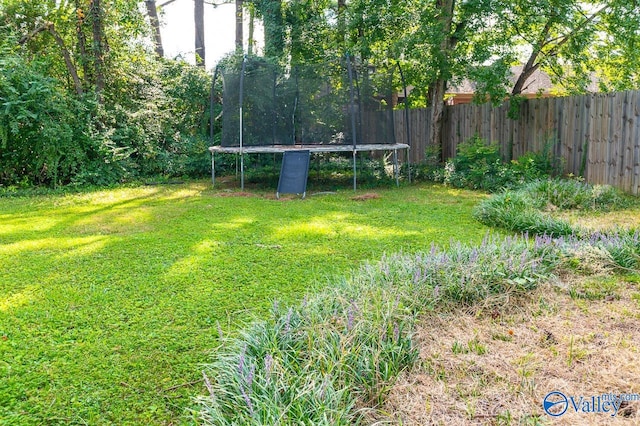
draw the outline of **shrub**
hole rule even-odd
[[[613,187],[606,185],[591,185],[577,180],[561,179],[546,179],[544,180],[537,180],[528,184],[523,188],[523,192],[527,193],[534,203],[539,208],[548,208],[564,210],[576,209],[591,210],[604,210],[623,207],[626,202],[621,193]]]
[[[432,173],[433,179],[458,188],[480,189],[493,192],[503,189],[514,188],[533,180],[544,178],[557,174],[560,170],[559,162],[554,159],[549,148],[552,145],[548,142],[540,153],[528,153],[519,158],[508,163],[502,162],[498,146],[494,144],[489,144],[484,140],[476,136],[466,141],[458,146],[456,156],[445,164],[444,168],[437,169]]]
[[[568,222],[550,217],[536,208],[535,200],[524,190],[506,190],[499,194],[495,194],[488,199],[482,201],[473,211],[474,218],[485,225],[505,229],[512,232],[536,234],[546,234],[554,237],[572,235],[575,231]]]
[[[0,45],[0,186],[17,185],[25,186],[43,184],[54,186],[67,183],[87,160],[87,145],[91,144],[87,138],[89,122],[83,120],[86,116],[83,105],[59,90],[54,79],[47,77],[43,69],[47,65],[36,62],[28,63]]]

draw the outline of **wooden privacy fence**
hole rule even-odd
[[[489,105],[464,105],[448,106],[445,110],[443,135],[443,156],[448,159],[454,156],[458,145],[476,135],[490,142],[497,143],[505,160],[515,159],[528,152],[539,152],[549,143],[554,155],[562,159],[564,173],[583,176],[587,182],[595,184],[608,184],[635,195],[640,194],[640,90],[616,93],[524,100],[520,106],[517,120],[508,119],[509,103],[496,107]],[[433,144],[429,139],[430,109],[409,110],[408,115],[411,151],[411,162],[418,163],[424,161],[427,148]],[[407,142],[406,112],[402,110],[396,110],[394,127],[397,142]]]

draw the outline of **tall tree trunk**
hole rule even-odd
[[[255,7],[252,1],[249,5],[249,23],[248,46],[248,55],[253,55],[255,42],[254,38],[255,16]]]
[[[155,48],[155,51],[158,57],[164,57],[164,52],[160,29],[160,24],[157,11],[156,0],[145,0],[145,4],[149,20],[152,30]]]
[[[86,46],[87,47],[86,36],[83,28],[86,22],[86,16],[87,10],[81,0],[75,0],[76,13],[77,17],[76,26],[77,44],[79,55],[79,62],[83,72],[83,84],[85,89],[92,87],[94,83],[93,74],[92,70],[91,70],[89,57]]]
[[[451,33],[455,0],[437,0],[437,8],[439,9],[438,22],[441,38],[439,45],[439,51],[434,53],[438,63],[438,76],[429,89],[431,113],[430,143],[440,147],[443,160],[445,155],[442,142],[442,133],[444,113],[444,97],[450,75],[449,53],[455,44],[455,40]]]
[[[339,48],[344,47],[346,38],[346,19],[345,15],[346,9],[346,0],[338,0],[337,5],[337,44]]]
[[[243,37],[244,39],[243,30],[243,0],[235,0],[236,14],[236,22],[235,43],[235,47],[237,52],[243,52]]]
[[[203,67],[205,67],[205,62],[206,58],[205,53],[204,24],[204,0],[195,0],[194,10],[195,30],[195,47],[196,65]]]
[[[90,5],[90,10],[92,21],[93,47],[93,55],[95,78],[95,88],[99,100],[101,103],[101,94],[105,86],[104,63],[105,48],[104,41],[104,35],[103,16],[101,0],[91,0]]]
[[[439,147],[441,151],[441,160],[446,160],[446,153],[444,153],[442,138],[442,134],[444,118],[444,109],[445,105],[444,101],[444,97],[446,89],[446,80],[441,78],[435,81],[430,88],[431,121],[430,136],[430,142],[431,144]]]

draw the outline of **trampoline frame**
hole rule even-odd
[[[410,145],[402,143],[394,144],[370,144],[348,145],[276,145],[233,147],[212,146],[208,148],[212,156],[211,164],[212,166],[212,184],[215,185],[215,153],[232,154],[240,155],[240,169],[241,189],[244,190],[244,155],[259,154],[265,154],[284,153],[285,151],[302,150],[309,150],[311,154],[318,153],[343,152],[352,152],[353,156],[354,179],[353,182],[354,192],[357,188],[357,152],[384,151],[393,151],[393,158],[394,176],[399,187],[399,175],[398,150],[406,150],[408,159]]]

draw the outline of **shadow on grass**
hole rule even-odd
[[[453,238],[467,242],[479,242],[487,230],[471,218],[471,209],[482,195],[432,186],[420,186],[376,190],[380,197],[355,202],[351,191],[285,202],[269,199],[267,193],[257,192],[255,197],[223,197],[224,188],[211,189],[207,184],[196,183],[179,186],[120,189],[72,196],[0,199],[2,211],[0,226],[0,332],[0,418],[19,424],[60,423],[177,423],[195,395],[201,393],[197,365],[207,361],[210,349],[216,346],[219,329],[232,332],[240,319],[265,314],[274,299],[292,301],[334,276],[345,274],[366,259],[379,259],[383,253],[424,249],[434,242],[445,245]]]

